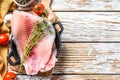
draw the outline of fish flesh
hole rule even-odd
[[[32,53],[30,56],[31,57],[27,59],[25,63],[25,67],[26,67],[28,73],[26,74],[33,73],[32,75],[33,75],[39,70],[41,70],[41,72],[45,72],[46,70],[43,69],[45,68],[47,63],[48,63],[50,57],[51,57],[51,53],[53,52],[52,49],[53,44],[55,36],[53,35],[55,34],[50,34],[52,35],[45,36],[42,40],[41,39],[39,43],[38,41],[38,44],[33,48]],[[28,66],[29,63],[29,66],[33,66],[28,68],[27,69]],[[38,51],[38,53],[35,52]],[[49,58],[47,58],[48,56]],[[39,63],[41,64],[38,64]]]
[[[48,34],[43,37],[42,37],[32,49],[32,50],[28,58],[26,59],[24,64],[23,64],[25,68],[26,72],[26,74],[30,75],[34,75],[38,73],[39,71],[41,72],[45,72],[50,70],[54,67],[57,60],[56,57],[57,52],[54,46],[55,35],[55,31],[51,23],[46,19],[47,22],[50,28],[49,28],[51,32],[50,35],[48,32],[50,31],[47,31]],[[14,38],[13,39],[17,47],[18,53],[19,54],[21,59],[23,58],[23,54],[24,48],[32,30],[36,27],[36,23],[37,21],[41,22],[44,20],[40,17],[27,12],[19,11],[15,10],[13,13],[13,15],[11,21],[11,32]]]

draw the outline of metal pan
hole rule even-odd
[[[16,46],[13,40],[12,41],[13,36],[11,36],[10,46],[11,50],[12,51],[8,54],[7,59],[8,63],[12,66],[20,65],[21,59],[20,61],[20,56],[18,54]],[[59,53],[60,55],[61,47],[61,35],[64,29],[63,24],[62,26],[61,22],[57,21],[58,22],[54,22],[53,24],[55,31],[56,35],[55,39],[55,43],[57,51],[57,56],[55,57],[58,57]],[[60,29],[61,30],[56,30],[58,29],[54,26],[59,25]],[[15,61],[14,63],[11,59],[11,57],[14,57]]]

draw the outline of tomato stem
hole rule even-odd
[[[38,11],[42,9],[38,6],[37,9]]]

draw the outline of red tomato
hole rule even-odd
[[[11,72],[7,72],[5,75],[3,80],[17,80],[17,77],[15,73]]]
[[[0,34],[0,43],[1,45],[5,45],[8,44],[9,40],[9,36],[6,34]]]
[[[45,8],[43,4],[39,3],[41,4],[36,4],[33,8],[34,13],[38,14],[36,15],[41,15],[45,12]]]

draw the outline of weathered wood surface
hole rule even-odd
[[[71,80],[69,79],[77,80],[81,79],[86,80],[87,78],[91,80],[95,78],[98,79],[105,80],[107,77],[108,76],[100,75],[104,77],[102,77],[94,75],[92,76],[87,76],[83,75],[83,77],[80,76],[80,74],[120,74],[120,43],[63,43],[62,45],[62,49],[61,53],[58,58],[58,62],[57,62],[55,67],[54,74],[59,74],[59,76],[57,75],[58,76],[53,75],[54,78],[50,79],[53,80]],[[20,76],[24,76],[20,79],[30,80],[28,79],[33,80],[31,79],[39,80],[39,77],[34,77],[23,75]],[[116,76],[112,75],[111,77],[108,77],[108,80],[119,80],[120,75]],[[70,75],[73,75],[73,73],[75,78],[73,79],[73,76]],[[46,80],[48,79],[49,80],[49,78],[43,78]],[[67,76],[65,75],[62,74],[67,74]]]
[[[18,74],[18,78],[21,78],[22,76],[23,80],[120,80],[120,75],[55,75],[50,78],[49,77],[43,78],[44,77],[40,77],[36,76],[38,77],[33,76],[29,76],[21,75],[23,76],[19,75]]]
[[[95,11],[102,10],[106,11],[113,10],[119,10],[120,12],[120,7],[119,3],[120,5],[120,0],[53,0],[52,9],[56,11],[60,11],[60,10],[64,11],[77,10],[86,10]]]
[[[51,80],[120,80],[120,75],[54,75],[54,78],[53,76]]]
[[[51,80],[120,80],[120,75],[95,75],[98,74],[120,74],[120,43],[104,43],[107,42],[111,42],[109,41],[115,42],[120,41],[120,11],[120,5],[120,1],[118,0],[71,0],[53,0],[52,9],[58,12],[55,12],[56,14],[60,19],[64,26],[64,31],[62,35],[62,41],[66,42],[64,44],[63,42],[61,54],[58,58],[58,62],[56,64],[54,74]],[[18,75],[18,77],[22,80],[40,80],[40,78],[35,76]],[[91,43],[77,43],[81,41],[89,42],[93,42]],[[99,42],[102,41],[106,41],[103,43],[95,43],[95,41]],[[49,78],[45,78],[42,80],[50,80]],[[94,75],[85,75],[87,74],[96,74]],[[66,43],[69,42],[71,41],[74,43]],[[68,12],[63,12],[65,11],[70,11]],[[97,12],[97,11],[101,11],[102,12]],[[113,12],[110,12],[108,11],[112,11]],[[117,11],[118,12],[115,12],[113,11]],[[88,12],[85,11],[90,11]]]
[[[62,40],[65,41],[120,41],[120,12],[56,12],[56,13],[61,20],[64,27],[65,28],[63,33],[62,36]]]
[[[94,74],[92,73],[97,74],[95,73],[100,74],[120,74],[120,43],[63,43],[62,50],[61,54],[59,56],[58,61],[55,68],[55,72],[53,73],[58,74]]]

